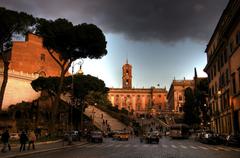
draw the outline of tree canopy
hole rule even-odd
[[[79,111],[81,116],[80,120],[82,124],[82,114],[87,105],[92,105],[95,103],[101,104],[103,100],[105,102],[106,99],[107,101],[107,95],[108,89],[103,81],[97,78],[90,75],[73,75],[75,76],[71,76],[65,77],[62,90],[62,93],[66,93],[70,94],[72,103],[72,105],[70,105]],[[60,78],[58,77],[50,77],[46,78],[42,77],[37,78],[39,79],[34,80],[31,84],[33,89],[38,92],[39,91],[44,91],[48,92],[49,96],[55,96],[57,92]],[[80,118],[75,118],[75,120],[79,119]]]
[[[46,49],[52,54],[54,52],[60,55],[59,57],[55,57],[58,61],[67,62],[71,62],[77,59],[82,58],[95,58],[97,59],[102,57],[107,54],[106,46],[107,42],[106,43],[105,37],[103,33],[96,25],[92,24],[87,24],[85,23],[77,25],[73,25],[72,23],[65,19],[56,19],[55,21],[42,19],[39,19],[38,22],[36,34],[40,35],[43,39],[43,44]]]
[[[6,44],[11,42],[12,40],[12,35],[15,33],[21,33],[23,34],[29,31],[29,26],[33,26],[35,23],[35,19],[33,16],[23,12],[18,12],[10,10],[0,7],[0,17],[1,21],[0,26],[0,44],[1,52],[3,51],[3,47],[7,45]]]
[[[200,122],[199,114],[200,116],[199,108],[196,104],[196,102],[193,90],[189,87],[185,89],[185,103],[183,107],[184,115],[184,122],[189,125],[193,126],[199,124]]]
[[[101,98],[101,95],[106,95],[108,91],[108,89],[103,81],[93,76],[89,75],[74,75],[72,79],[72,76],[65,77],[63,85],[63,91],[61,92],[65,93],[67,92],[72,95],[72,99],[78,100],[79,101],[79,105],[81,100],[82,101],[86,102],[86,101],[91,103],[96,102],[97,98]],[[46,78],[44,77],[40,77],[30,83],[32,84],[31,85],[34,90],[38,92],[40,91],[44,91],[48,92],[49,95],[54,96],[56,95],[58,89],[60,77],[50,77]],[[74,91],[72,91],[72,82],[74,83],[73,86]]]
[[[106,46],[107,42],[106,43],[105,37],[102,31],[98,27],[93,24],[87,24],[85,23],[77,25],[74,25],[70,22],[68,20],[59,18],[55,20],[37,19],[36,34],[40,35],[43,39],[43,45],[48,51],[50,55],[60,67],[60,79],[58,89],[56,94],[56,98],[55,105],[52,110],[54,115],[56,115],[60,99],[60,96],[62,92],[64,77],[71,65],[74,60],[81,58],[88,58],[92,59],[93,58],[98,59],[102,57],[107,54]],[[53,125],[55,120],[53,119]]]
[[[58,90],[59,82],[59,77],[41,77],[37,78],[38,79],[32,81],[31,84],[32,88],[37,92],[45,91],[49,93],[47,94],[51,95],[56,96],[57,90]]]

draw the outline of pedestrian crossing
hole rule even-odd
[[[86,148],[156,148],[156,147],[168,149],[176,149],[189,150],[189,149],[193,150],[216,151],[234,152],[240,152],[240,148],[236,148],[223,146],[214,146],[196,145],[192,145],[174,144],[140,144],[122,143],[103,143],[101,144],[87,144],[83,146]]]

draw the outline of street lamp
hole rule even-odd
[[[217,133],[221,132],[221,128],[219,123],[218,125],[218,119],[220,123],[220,119],[219,115],[222,109],[221,108],[221,93],[222,95],[220,88],[217,92],[218,100],[217,116],[216,122],[217,128]]]
[[[73,130],[73,106],[75,105],[74,94],[74,68],[77,64],[78,65],[80,66],[78,72],[76,73],[81,74],[83,74],[82,70],[82,66],[84,62],[84,61],[83,59],[79,59],[76,63],[73,62],[71,66],[72,66],[72,98],[71,113],[71,130]]]
[[[94,108],[93,106],[92,113],[92,124],[94,127],[94,121],[95,113],[96,113]],[[95,104],[96,106],[96,103]]]
[[[141,118],[142,128],[142,135],[144,131],[143,129],[143,125],[144,117]]]

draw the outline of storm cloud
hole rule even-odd
[[[207,41],[213,32],[222,12],[227,4],[228,0],[0,0],[0,6],[5,7],[9,9],[23,11],[34,15],[35,16],[53,19],[58,18],[66,18],[76,24],[85,22],[89,23],[93,23],[97,25],[106,33],[112,33],[123,34],[126,38],[137,41],[158,40],[162,42],[175,42],[186,39],[202,41]]]

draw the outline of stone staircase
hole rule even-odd
[[[170,126],[176,123],[174,117],[170,116],[165,116],[165,120],[168,126],[169,125]]]
[[[127,129],[127,126],[122,123],[118,120],[110,116],[110,115],[103,111],[99,109],[94,106],[88,106],[85,110],[84,114],[88,116],[88,117],[93,119],[93,121],[94,125],[100,129],[102,131],[114,130],[118,130]]]

